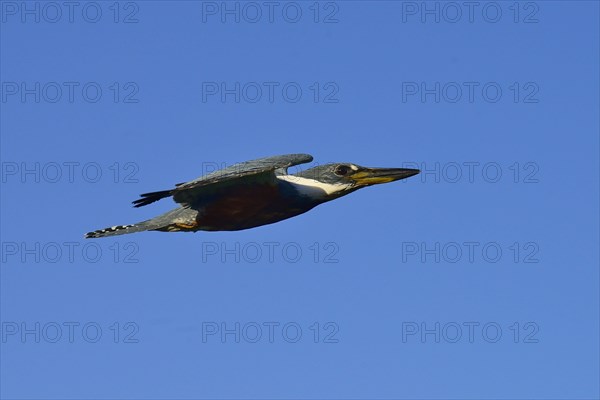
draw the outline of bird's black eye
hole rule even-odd
[[[344,176],[348,174],[348,172],[352,169],[348,166],[344,165],[339,165],[335,167],[334,173],[339,176]]]

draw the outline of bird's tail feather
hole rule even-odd
[[[99,238],[109,236],[113,236],[126,234],[150,230],[161,228],[161,226],[157,226],[149,221],[146,221],[135,224],[127,225],[119,225],[106,228],[89,232],[85,234],[85,238]]]
[[[97,238],[120,235],[151,230],[158,231],[166,231],[168,232],[186,230],[195,230],[196,219],[197,211],[184,207],[180,207],[152,219],[129,225],[119,225],[86,233],[84,238]]]

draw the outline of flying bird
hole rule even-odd
[[[247,229],[273,223],[302,214],[320,204],[339,198],[364,187],[404,179],[419,173],[418,169],[392,168],[369,168],[350,163],[336,163],[320,165],[294,174],[288,174],[289,167],[311,162],[313,157],[307,154],[289,154],[264,158],[235,164],[227,168],[208,174],[189,182],[177,184],[173,189],[142,194],[140,199],[133,201],[134,207],[141,207],[167,197],[172,197],[179,207],[149,220],[130,225],[119,225],[86,233],[85,238],[97,238],[146,231],[174,232],[181,231],[233,231]]]

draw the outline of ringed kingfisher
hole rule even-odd
[[[277,222],[306,212],[318,205],[341,197],[364,187],[404,179],[419,173],[418,169],[394,168],[369,168],[350,163],[336,163],[320,165],[294,174],[288,174],[288,167],[311,162],[313,157],[307,154],[289,154],[264,158],[235,164],[227,168],[213,172],[186,183],[177,184],[173,189],[142,194],[140,199],[133,201],[134,207],[141,207],[167,197],[172,197],[179,207],[149,220],[129,225],[119,225],[86,233],[85,238],[96,238],[145,231],[175,232],[180,231],[233,231],[247,229]]]

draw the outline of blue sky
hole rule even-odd
[[[483,2],[470,8],[462,3],[385,1],[237,3],[183,1],[87,2],[75,4],[1,1],[1,9],[1,305],[1,397],[13,399],[158,398],[522,398],[593,399],[599,394],[599,275],[598,2]],[[185,234],[145,233],[93,241],[82,239],[85,231],[147,219],[174,207],[169,199],[137,210],[129,205],[140,193],[165,189],[221,166],[270,155],[303,152],[313,154],[316,163],[347,161],[367,166],[416,167],[425,171],[407,181],[365,189],[287,221],[247,231]]]

